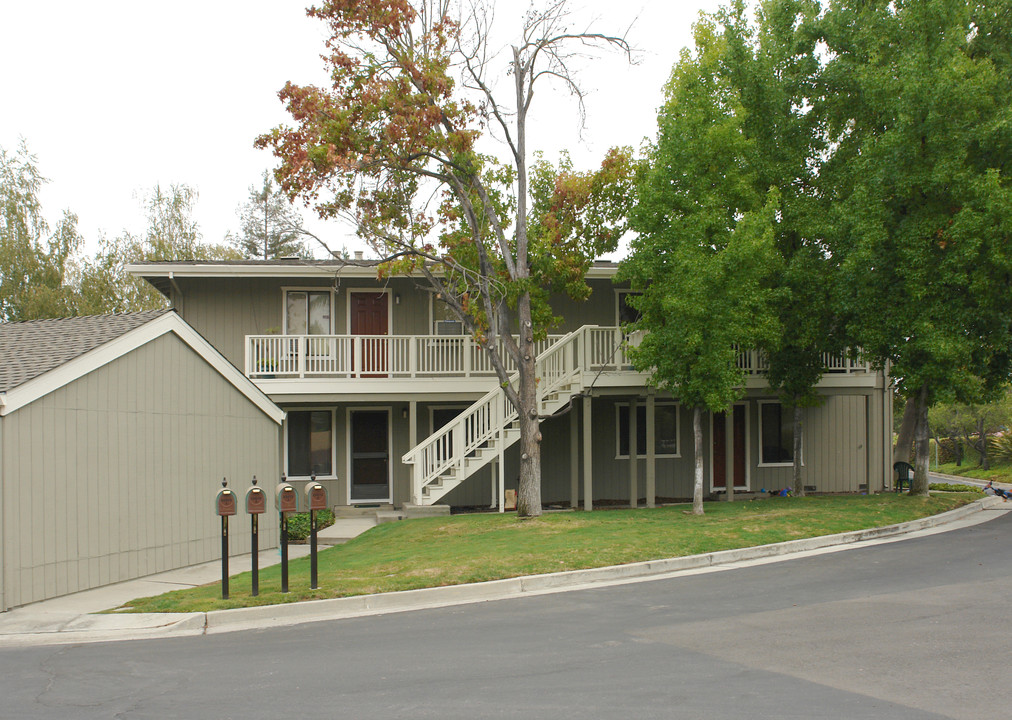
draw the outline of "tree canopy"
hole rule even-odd
[[[1008,379],[1012,352],[1009,298],[1012,273],[1012,196],[1009,173],[1012,168],[1012,6],[1005,0],[972,3],[961,0],[873,1],[839,0],[831,5],[816,26],[829,58],[821,74],[818,105],[833,152],[822,166],[823,181],[832,213],[827,224],[833,252],[842,265],[837,299],[847,318],[848,335],[879,365],[888,365],[902,393],[918,402],[916,470],[912,493],[927,493],[927,408],[937,400],[979,401]]]
[[[583,177],[565,169],[531,177],[525,132],[536,89],[554,81],[582,97],[569,65],[588,47],[629,48],[623,38],[569,27],[570,17],[565,0],[530,7],[517,42],[501,54],[491,45],[491,9],[480,1],[464,7],[445,0],[331,0],[308,10],[329,27],[326,60],[333,84],[325,88],[287,84],[279,94],[295,122],[259,137],[258,146],[271,148],[282,163],[275,174],[286,193],[311,201],[322,218],[349,217],[384,262],[379,273],[419,273],[458,316],[487,353],[507,396],[519,415],[522,463],[517,512],[522,516],[540,515],[540,439],[533,342],[548,331],[552,316],[545,300],[547,288],[560,285],[578,295],[587,293],[581,278],[594,254],[616,242],[625,212],[604,207],[627,202],[631,165],[628,152],[611,154],[598,174]],[[478,143],[493,127],[506,144],[503,160],[478,151]],[[520,378],[512,385],[503,353],[508,355]],[[509,77],[509,90],[497,93],[496,82]],[[540,197],[532,209],[532,179]]]

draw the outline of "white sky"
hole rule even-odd
[[[220,242],[227,231],[239,228],[236,211],[263,171],[276,165],[270,152],[253,149],[253,138],[288,119],[276,94],[285,81],[316,85],[327,82],[321,59],[325,25],[304,15],[308,0],[177,0],[167,3],[115,0],[27,2],[4,0],[0,4],[3,38],[0,49],[0,145],[12,152],[23,136],[49,182],[42,195],[43,209],[52,224],[65,208],[76,212],[90,251],[96,247],[99,233],[142,232],[145,223],[139,197],[156,184],[186,183],[199,191],[195,216],[206,241]],[[609,146],[639,145],[644,137],[653,137],[664,83],[682,47],[691,44],[691,26],[701,9],[714,11],[718,0],[574,0],[571,5],[579,18],[598,19],[594,28],[619,34],[638,16],[628,37],[640,51],[640,64],[631,67],[615,52],[581,64],[582,85],[588,91],[586,127],[581,141],[575,108],[563,91],[543,85],[534,102],[529,127],[528,150],[544,150],[553,160],[560,149],[569,149],[578,168],[595,167]],[[347,228],[315,221],[308,226],[335,246],[362,247]],[[527,0],[498,0],[496,11],[497,30],[519,25]]]

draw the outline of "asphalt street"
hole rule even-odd
[[[757,565],[652,581],[431,610],[226,634],[145,641],[0,649],[0,717],[7,718],[520,718],[1007,718],[1012,704],[1012,648],[1007,637],[1008,599],[1012,597],[1012,512],[986,523],[933,535]]]

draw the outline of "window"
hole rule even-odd
[[[779,402],[760,402],[760,465],[784,465],[793,463],[793,434],[792,419],[784,412],[783,407]]]
[[[639,295],[642,293],[625,290],[619,290],[617,293],[617,322],[619,326],[623,326],[638,321],[641,316],[640,312],[627,303],[630,295]]]
[[[290,411],[287,416],[287,461],[289,477],[305,477],[315,474],[319,476],[333,476],[333,415],[331,410],[314,410],[312,411]]]
[[[451,308],[442,300],[433,295],[432,300],[433,334],[438,335],[462,335],[464,332],[464,325],[455,314]]]
[[[326,335],[331,333],[331,313],[332,293],[328,290],[317,291],[303,290],[285,292],[285,312],[286,326],[285,333],[291,335]]]
[[[655,457],[679,457],[678,438],[678,403],[655,403],[654,410],[655,438],[654,447]],[[629,404],[618,404],[616,408],[617,414],[617,439],[616,444],[618,458],[629,458]],[[636,456],[646,457],[646,407],[642,404],[637,404],[637,441]]]

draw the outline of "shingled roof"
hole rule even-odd
[[[38,320],[0,324],[0,392],[6,392],[147,323],[171,310],[162,309],[139,312]]]

